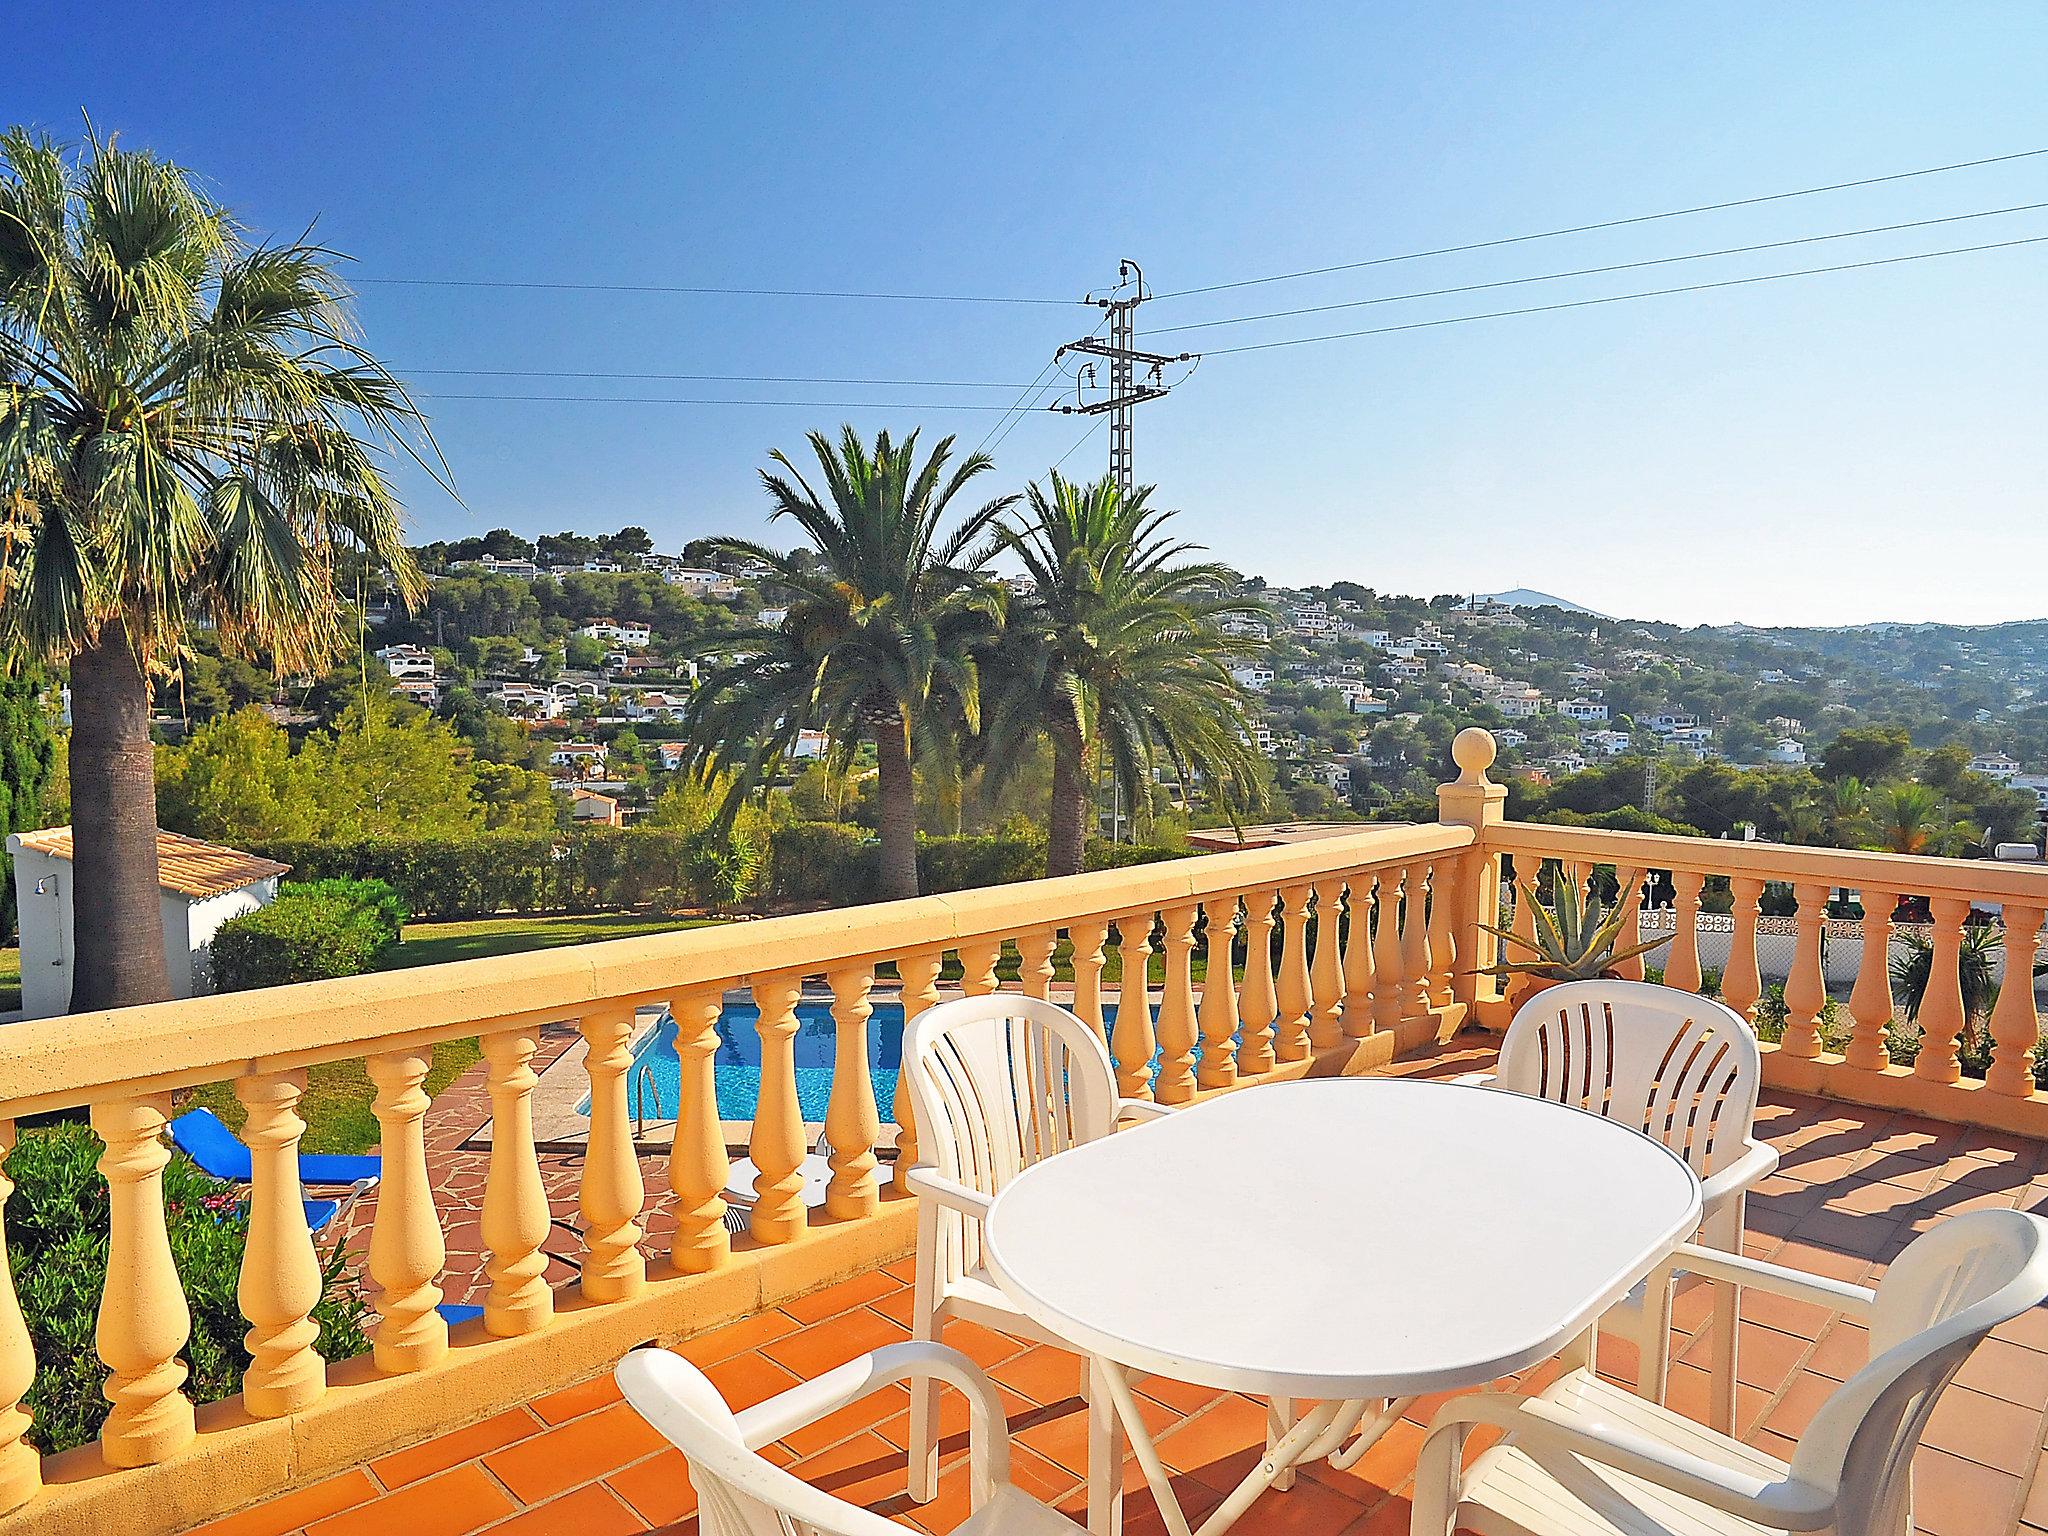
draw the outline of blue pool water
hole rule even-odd
[[[761,1076],[761,1047],[757,1029],[759,1010],[749,1002],[727,1002],[715,1026],[720,1040],[713,1059],[719,1117],[729,1120],[751,1120],[756,1112]],[[674,1018],[667,1013],[635,1043],[628,1079],[630,1113],[642,1116],[641,1095],[647,1094],[644,1119],[673,1119],[680,1099],[680,1069]],[[823,1121],[830,1094],[836,1031],[828,1000],[805,998],[796,1007],[798,1027],[794,1043],[796,1086],[801,1115],[809,1121]],[[885,1122],[893,1120],[893,1101],[899,1074],[904,1015],[900,1002],[876,1001],[867,1028],[868,1064],[879,1114]],[[1114,1023],[1114,1005],[1104,1005],[1105,1023]],[[588,1098],[578,1108],[588,1115]]]

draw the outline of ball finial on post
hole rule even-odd
[[[1477,727],[1468,727],[1457,734],[1452,745],[1453,760],[1460,771],[1459,784],[1474,785],[1487,783],[1486,770],[1495,762],[1497,747],[1493,737],[1487,730]]]

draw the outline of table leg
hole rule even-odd
[[[1261,1493],[1274,1486],[1282,1472],[1292,1469],[1310,1447],[1323,1438],[1340,1416],[1358,1405],[1349,1401],[1315,1402],[1202,1525],[1196,1536],[1222,1536],[1246,1511]]]
[[[1570,1340],[1559,1352],[1560,1363],[1566,1371],[1579,1370],[1592,1370],[1594,1365],[1598,1331],[1597,1322]]]
[[[1099,1382],[1107,1391],[1131,1446],[1153,1492],[1162,1522],[1171,1536],[1191,1536],[1185,1516],[1172,1489],[1170,1477],[1159,1457],[1150,1433],[1137,1407],[1122,1367],[1113,1361],[1098,1356],[1090,1369],[1099,1375]],[[1093,1502],[1093,1465],[1091,1461],[1091,1510]]]
[[[1091,1536],[1121,1536],[1123,1451],[1118,1409],[1107,1382],[1104,1362],[1091,1358],[1089,1363],[1088,1402],[1089,1424],[1088,1457],[1088,1528]]]
[[[1267,1449],[1269,1453],[1278,1446],[1296,1421],[1295,1404],[1292,1399],[1276,1398],[1268,1401]],[[1295,1476],[1292,1466],[1282,1470],[1272,1483],[1276,1491],[1288,1491],[1294,1486]]]
[[[1344,1470],[1353,1466],[1398,1422],[1416,1400],[1413,1396],[1385,1400],[1380,1410],[1371,1421],[1364,1424],[1350,1444],[1330,1455],[1328,1459],[1333,1469]]]

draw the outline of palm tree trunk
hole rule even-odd
[[[1079,732],[1068,723],[1055,723],[1050,730],[1053,760],[1046,874],[1054,877],[1082,872],[1089,804],[1089,788],[1083,772],[1083,746]]]
[[[126,631],[110,624],[93,646],[74,655],[71,664],[73,728],[69,748],[73,814],[73,887],[74,975],[70,1008],[73,1013],[165,1000],[169,995],[160,904],[149,683]]]
[[[919,892],[916,858],[916,809],[908,721],[894,708],[876,718],[874,725],[877,746],[880,847],[880,895],[885,900],[915,897]]]

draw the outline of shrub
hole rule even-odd
[[[109,1261],[108,1200],[95,1166],[101,1144],[82,1123],[55,1123],[23,1134],[6,1168],[17,1187],[7,1210],[12,1271],[36,1357],[36,1377],[24,1403],[35,1417],[28,1439],[45,1455],[91,1441],[108,1412],[94,1341],[97,1309]],[[181,1155],[174,1155],[164,1172],[168,1234],[192,1321],[191,1338],[181,1354],[191,1373],[183,1389],[197,1404],[221,1400],[238,1392],[248,1360],[236,1291],[248,1226],[244,1198],[235,1186],[209,1178]],[[347,1276],[347,1256],[337,1244],[322,1254],[323,1294],[312,1315],[321,1328],[315,1347],[328,1360],[348,1359],[369,1347],[363,1328],[369,1310]]]
[[[776,829],[773,840],[768,887],[771,898],[786,902],[852,905],[871,899],[879,870],[879,846],[860,828],[833,822],[794,822]]]
[[[981,835],[946,837],[918,837],[918,858],[920,890],[929,893],[963,890],[1041,878],[1045,873],[1046,842],[1038,836]]]
[[[397,943],[406,913],[404,903],[385,881],[331,878],[285,887],[271,905],[227,921],[215,935],[210,946],[210,972],[215,991],[228,992],[357,974],[368,970]]]

